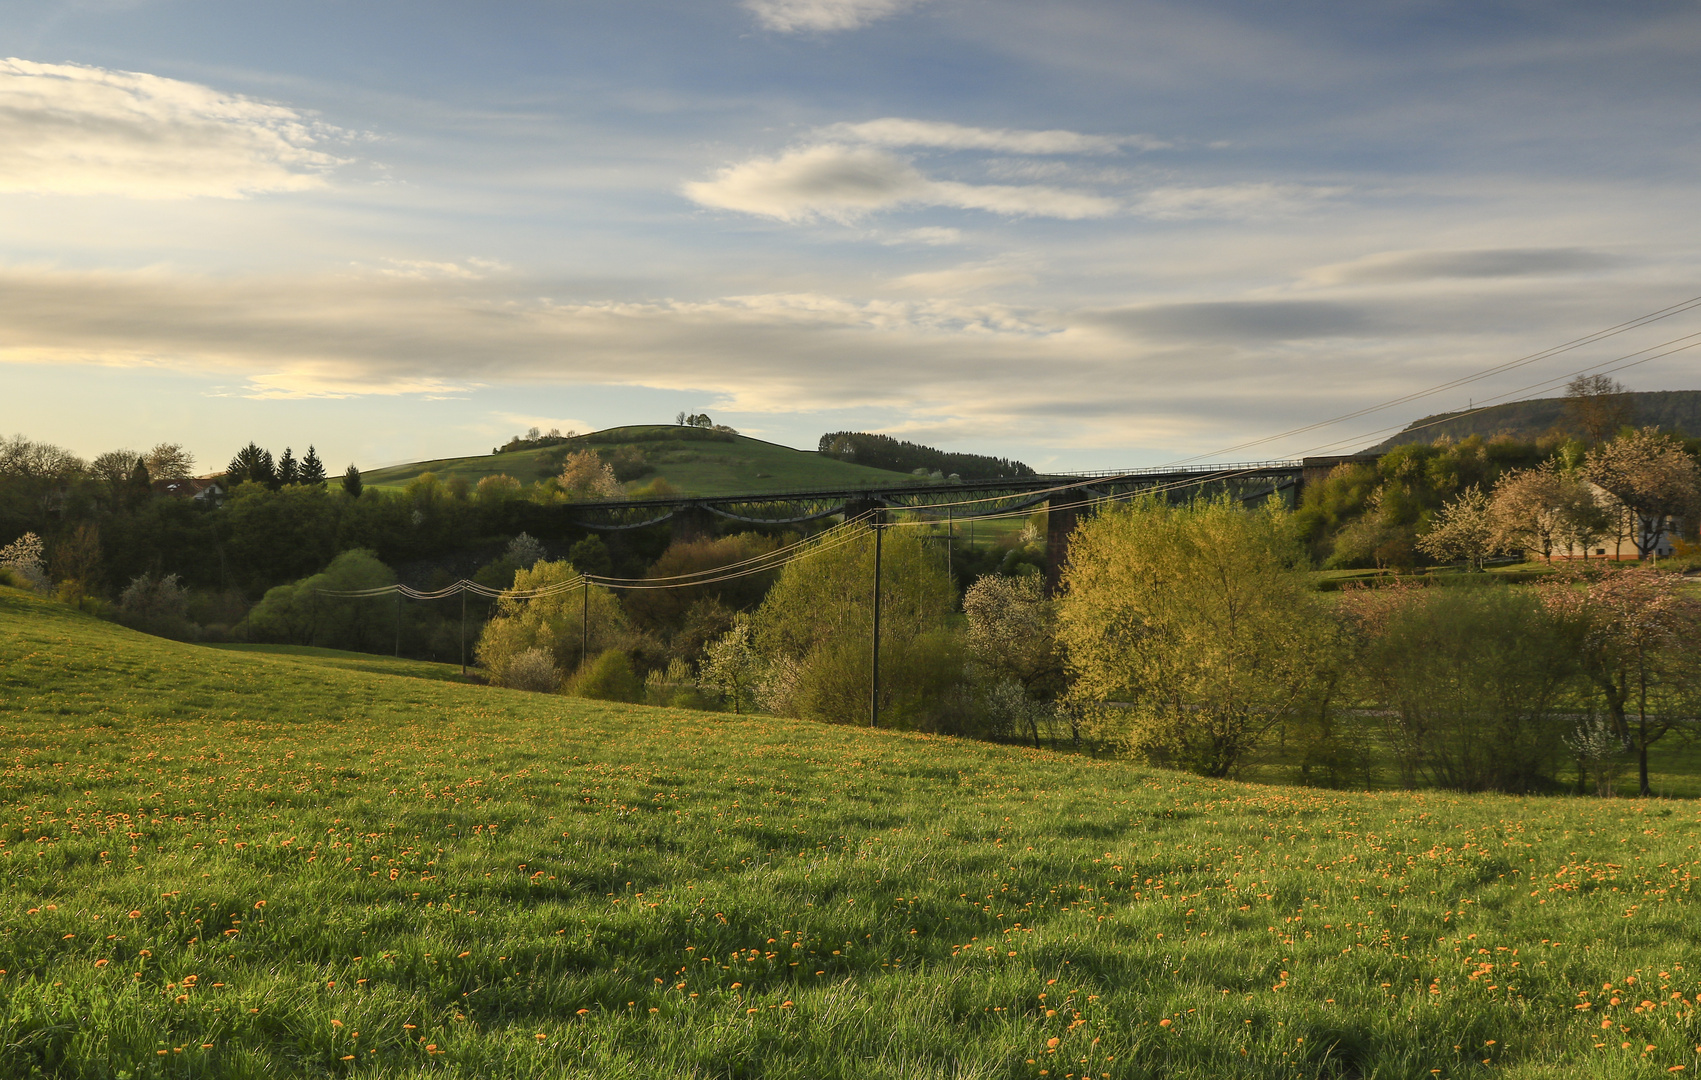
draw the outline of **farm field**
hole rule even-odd
[[[915,482],[905,474],[840,461],[812,451],[800,450],[740,435],[729,441],[655,441],[675,429],[667,426],[636,426],[597,432],[596,448],[611,451],[632,445],[643,450],[657,470],[630,486],[646,485],[659,476],[687,494],[710,495],[771,492],[812,487],[865,484],[876,486]],[[405,464],[364,472],[363,479],[369,485],[382,488],[403,486],[425,472],[435,472],[442,481],[458,475],[474,485],[485,476],[506,473],[528,485],[539,479],[539,457],[558,447]]]
[[[1396,792],[1349,793],[1207,781],[1114,761],[892,732],[596,703],[455,684],[445,667],[313,650],[215,650],[148,637],[0,589],[0,1002],[0,1075],[75,1077],[1112,1077],[1655,1077],[1701,1068],[1701,924],[1693,891],[1701,857],[1701,804],[1672,800],[1527,799]]]

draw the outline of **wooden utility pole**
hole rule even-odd
[[[583,670],[587,659],[588,641],[588,600],[590,580],[589,575],[582,575],[583,584],[582,597],[581,642],[581,660],[580,669]]]
[[[870,727],[878,727],[880,703],[880,669],[881,569],[883,525],[880,512],[876,511],[872,524],[875,542],[874,549],[872,607]]]

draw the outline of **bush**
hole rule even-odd
[[[629,655],[624,650],[610,649],[600,654],[573,678],[568,690],[575,696],[598,700],[633,703],[644,700],[644,685],[635,672]]]
[[[1306,576],[1295,568],[1300,559],[1288,513],[1273,505],[1249,512],[1226,497],[1176,507],[1154,495],[1108,510],[1080,526],[1074,536],[1059,609],[1059,632],[1075,682],[1069,699],[1086,713],[1089,734],[1103,746],[1126,748],[1215,777],[1231,774],[1275,726],[1295,715],[1315,689],[1332,649],[1332,626]]]
[[[396,598],[392,595],[353,597],[334,596],[327,593],[382,588],[396,583],[396,574],[369,550],[355,549],[338,554],[323,571],[292,584],[271,588],[249,614],[243,625],[251,640],[301,644],[355,651],[388,652],[394,649],[397,631]]]
[[[1425,588],[1409,585],[1347,592],[1345,602],[1359,636],[1355,670],[1360,684],[1382,709],[1406,787],[1422,781],[1462,791],[1532,792],[1552,789],[1571,724],[1562,709],[1576,674],[1576,644],[1531,590],[1506,587]]]
[[[785,714],[832,722],[865,723],[869,714],[873,533],[805,551],[788,563],[752,620],[754,648],[768,670],[756,700]],[[955,590],[938,557],[911,531],[892,529],[884,536],[882,573],[881,718],[885,724],[929,730],[957,730],[962,724],[963,650],[946,628],[955,604]]]
[[[551,693],[560,690],[562,685],[562,676],[549,652],[540,648],[531,648],[520,653],[507,665],[503,685],[513,689],[537,692]]]
[[[572,563],[544,560],[514,574],[513,585],[497,603],[497,613],[484,627],[474,653],[493,684],[507,686],[509,668],[521,654],[538,647],[547,652],[559,670],[568,671],[580,666],[582,612],[585,598],[579,587],[566,587],[579,576]],[[589,594],[590,618],[588,644],[592,657],[609,649],[629,647],[635,638],[618,600],[610,590],[592,587]],[[529,599],[514,594],[553,588],[557,591]]]

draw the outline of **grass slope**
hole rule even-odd
[[[0,1075],[74,1077],[1100,1077],[1652,1077],[1699,1061],[1696,804],[1337,793],[1207,782],[1118,763],[896,733],[580,702],[154,640],[0,589]]]
[[[743,436],[734,436],[730,442],[658,442],[644,437],[673,430],[666,426],[639,426],[598,432],[597,449],[612,451],[632,444],[644,450],[657,471],[638,480],[633,486],[647,484],[659,475],[688,494],[713,495],[768,492],[802,488],[867,485],[874,486],[913,482],[907,475],[839,461],[811,451],[803,451]],[[463,475],[472,485],[485,476],[506,473],[528,484],[538,479],[538,457],[548,450],[526,450],[494,455],[445,459],[400,465],[363,473],[363,481],[375,487],[399,487],[430,470],[443,479]],[[619,439],[630,434],[630,442]]]

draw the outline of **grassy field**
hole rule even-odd
[[[0,1075],[72,1077],[1096,1077],[1654,1077],[1701,1068],[1698,804],[1322,791],[1203,781],[1117,762],[889,732],[593,703],[454,684],[433,664],[206,649],[142,636],[0,589],[0,881]]]
[[[659,476],[688,494],[713,495],[772,492],[799,488],[910,483],[914,480],[904,474],[843,462],[812,451],[799,450],[744,436],[734,436],[731,441],[654,442],[643,438],[659,429],[643,426],[599,432],[598,449],[613,451],[628,445],[641,447],[657,471],[636,481],[633,486],[647,484]],[[539,457],[550,452],[546,449],[412,463],[364,472],[363,481],[374,487],[400,487],[429,470],[443,479],[461,475],[474,485],[485,476],[506,473],[528,485],[538,479]],[[633,438],[629,443],[611,437],[629,432]]]

